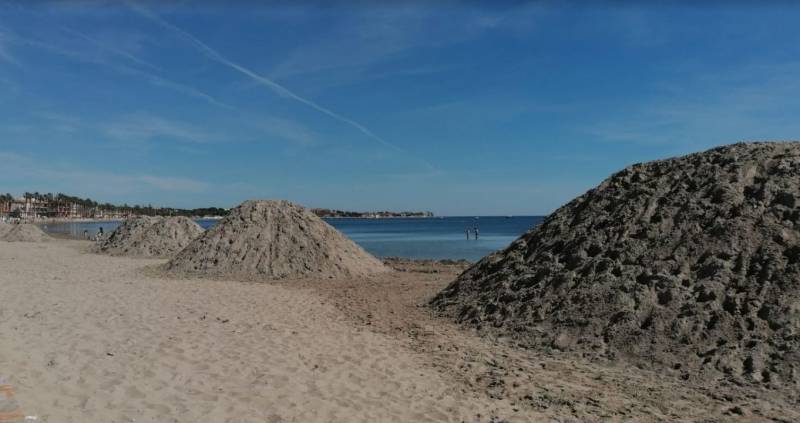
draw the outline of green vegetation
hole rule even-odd
[[[25,192],[22,197],[25,202],[31,204],[32,213],[37,216],[58,217],[98,217],[139,215],[152,216],[182,216],[191,217],[214,216],[225,216],[229,213],[228,209],[216,207],[209,207],[189,209],[166,207],[155,207],[151,205],[137,205],[101,203],[89,198],[82,198],[61,193],[54,193]],[[399,212],[387,211],[359,212],[316,208],[311,211],[321,217],[381,218],[392,217],[432,217],[433,213],[425,211],[403,211]],[[12,213],[11,204],[17,201],[11,194],[0,194],[0,212]]]
[[[25,192],[22,197],[27,201],[35,201],[37,210],[40,214],[54,216],[61,214],[65,207],[75,205],[83,210],[84,214],[99,214],[95,212],[106,214],[130,215],[165,216],[184,216],[188,217],[209,216],[224,216],[228,214],[227,208],[211,207],[188,209],[165,207],[154,207],[150,205],[130,205],[126,204],[118,205],[98,202],[89,198],[82,198],[61,193],[53,193]],[[0,203],[13,203],[14,197],[10,194],[1,194]]]

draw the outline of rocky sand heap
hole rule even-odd
[[[172,257],[183,249],[193,240],[203,234],[203,229],[196,223],[187,217],[151,217],[143,216],[126,220],[104,241],[95,248],[96,252],[120,256],[163,258],[168,258]]]
[[[194,273],[217,276],[251,279],[278,279],[287,278],[365,276],[388,271],[382,262],[372,256],[307,209],[287,201],[276,200],[246,201],[191,244],[166,265],[169,272]]]
[[[682,378],[714,378],[723,376],[738,382],[755,382],[796,388],[800,382],[800,180],[800,142],[736,144],[678,158],[630,166],[554,212],[546,220],[504,249],[478,262],[432,300],[434,308],[462,322],[498,331],[530,346],[542,346],[630,360],[640,365],[658,364],[681,373]]]
[[[49,236],[37,226],[32,224],[13,224],[11,225],[4,225],[0,230],[0,240],[8,242],[46,242],[53,239]]]

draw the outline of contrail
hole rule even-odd
[[[407,154],[404,150],[388,142],[357,122],[352,120],[298,95],[287,88],[244,67],[230,60],[189,33],[173,25],[161,18],[156,14],[139,5],[133,1],[129,0],[127,4],[134,11],[182,37],[203,53],[207,58],[229,67],[249,77],[258,83],[271,89],[281,96],[295,100],[350,126],[355,128],[368,137],[387,147],[403,154]],[[432,167],[430,164],[426,163],[427,166]]]
[[[156,66],[129,53],[120,49],[107,45],[97,40],[82,33],[67,27],[61,25],[61,30],[81,38],[92,43],[101,49],[126,58],[138,64],[156,71],[161,71],[161,69]]]
[[[187,95],[202,99],[217,106],[231,110],[237,110],[234,106],[224,103],[209,95],[193,87],[172,81],[154,74],[126,65],[112,63],[105,60],[85,56],[83,54],[37,40],[24,37],[11,33],[11,40],[20,43],[46,50],[59,55],[64,56],[82,62],[90,63],[112,69],[119,73],[143,78],[153,85],[169,88],[173,90],[181,92]]]
[[[202,99],[213,105],[230,110],[238,110],[236,107],[218,100],[210,95],[193,87],[172,81],[150,73],[145,72],[126,66],[107,64],[109,66],[114,67],[118,72],[138,75],[146,79],[153,85],[169,88],[183,93],[187,95]]]

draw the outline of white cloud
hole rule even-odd
[[[126,142],[157,141],[165,141],[169,140],[187,143],[198,143],[227,142],[235,139],[231,134],[205,130],[189,123],[172,120],[146,113],[136,113],[123,116],[108,123],[96,125],[95,129],[114,140]],[[293,120],[271,116],[264,117],[248,117],[239,126],[255,134],[243,137],[251,139],[259,139],[265,134],[302,146],[310,146],[316,143],[318,135],[303,125]]]
[[[113,35],[106,33],[102,38],[113,38],[113,43],[107,43],[67,27],[61,29],[69,34],[84,40],[97,47],[100,51],[109,53],[126,59],[138,65],[149,68],[155,71],[161,71],[159,67],[136,56],[119,46],[123,44],[133,45],[135,49],[140,49],[139,43],[140,37],[134,33],[125,33],[124,38],[121,33],[113,33]]]
[[[60,132],[65,133],[76,133],[85,131],[94,135],[98,134],[105,138],[125,142],[163,141],[175,141],[187,143],[206,143],[226,140],[225,136],[215,132],[210,132],[199,128],[189,123],[173,120],[142,112],[123,115],[111,120],[100,122],[90,121],[78,117],[50,111],[41,111],[31,114],[39,120],[33,125],[22,126],[16,129],[17,133],[31,133],[31,131],[42,131],[46,133]],[[13,132],[15,127],[0,127],[6,132]]]
[[[26,157],[15,153],[6,152],[0,151],[0,161],[10,165],[25,163],[27,159]]]
[[[292,120],[274,117],[267,117],[259,120],[256,126],[259,130],[278,137],[298,144],[307,146],[315,143],[317,135],[304,126]]]
[[[67,164],[52,164],[14,153],[0,151],[0,161],[4,162],[0,169],[0,179],[10,185],[13,180],[25,186],[7,186],[6,189],[29,190],[38,190],[44,192],[88,193],[92,195],[100,195],[113,196],[118,198],[127,194],[147,192],[192,193],[204,192],[211,189],[214,185],[198,180],[184,177],[143,174],[127,174],[88,170],[79,170],[83,167]]]
[[[605,141],[643,144],[648,145],[656,144],[672,146],[676,154],[745,140],[786,139],[797,138],[800,128],[793,111],[800,107],[800,97],[789,94],[800,91],[800,62],[764,64],[727,69],[725,73],[697,68],[680,70],[682,74],[692,74],[692,78],[680,78],[680,84],[660,84],[658,95],[640,100],[629,108],[614,110],[614,114],[602,116],[602,120],[584,128],[584,132]]]
[[[138,113],[125,116],[113,122],[99,125],[102,132],[111,138],[121,141],[132,141],[171,140],[198,143],[210,142],[221,139],[222,137],[197,128],[189,124],[163,118],[145,113]]]
[[[19,65],[19,61],[13,56],[9,50],[8,45],[10,44],[8,36],[4,33],[0,31],[0,62],[4,62],[16,65]]]
[[[167,177],[162,177],[150,175],[145,175],[137,177],[139,180],[150,186],[162,191],[197,192],[201,192],[205,191],[210,187],[209,184],[199,181],[187,178]]]
[[[385,62],[399,62],[392,66],[393,71],[403,73],[415,70],[402,68],[402,56],[410,50],[422,48],[435,48],[471,40],[482,35],[487,31],[499,30],[516,33],[528,32],[538,21],[538,16],[546,8],[539,4],[528,4],[503,10],[487,11],[478,6],[446,1],[430,2],[400,2],[372,5],[364,5],[336,14],[336,24],[328,29],[319,28],[327,33],[295,49],[268,73],[272,78],[279,79],[321,73],[329,74],[340,69],[358,77],[370,78],[372,71],[387,73],[385,69],[368,69]]]
[[[167,88],[180,93],[203,100],[213,105],[230,110],[235,110],[236,108],[197,88],[165,78],[154,73],[119,63],[115,63],[100,55],[94,55],[66,48],[60,45],[8,33],[5,39],[11,42],[37,48],[46,51],[80,62],[94,64],[127,76],[139,78],[154,86]],[[149,68],[158,68],[154,65],[149,64]],[[2,44],[0,39],[0,52],[2,52]],[[136,58],[140,62],[147,63],[141,59]]]
[[[179,36],[188,42],[210,60],[228,67],[248,77],[257,83],[273,91],[282,97],[292,99],[356,129],[366,136],[382,145],[398,152],[405,153],[402,149],[380,137],[361,124],[320,105],[315,102],[301,96],[268,78],[264,77],[245,67],[232,61],[191,34],[173,25],[146,9],[130,1],[129,4],[133,10]],[[428,168],[432,166],[423,161]]]

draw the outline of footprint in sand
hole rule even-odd
[[[160,415],[168,415],[172,412],[171,408],[165,405],[161,404],[156,404],[148,403],[145,408],[152,410],[156,412]]]
[[[130,386],[126,388],[126,395],[131,398],[138,399],[142,399],[146,397],[146,395],[135,387],[136,386]]]

